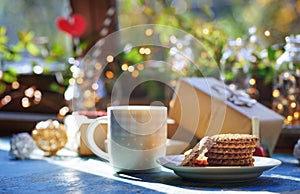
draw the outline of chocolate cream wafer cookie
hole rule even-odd
[[[253,153],[255,150],[256,142],[259,141],[259,138],[255,136],[247,134],[219,134],[209,137],[204,137],[194,148],[190,150],[185,153],[185,157],[180,165],[183,166],[245,166],[253,166],[254,159],[253,158]]]
[[[232,142],[234,143],[226,142],[215,142],[215,144],[211,147],[214,148],[244,148],[255,147],[256,145],[256,143],[254,142]]]
[[[255,150],[255,148],[253,147],[235,148],[222,148],[214,147],[215,148],[211,148],[209,151],[209,152],[216,153],[226,153],[230,154],[239,153],[253,153]]]
[[[219,134],[212,136],[212,139],[217,143],[250,143],[254,143],[256,144],[259,139],[258,137],[248,134]]]
[[[253,154],[251,153],[231,153],[233,154],[229,153],[218,153],[208,152],[204,155],[208,158],[217,159],[248,159],[253,157]]]
[[[205,153],[209,150],[214,143],[214,142],[210,137],[206,136],[207,137],[202,138],[194,147],[186,152],[184,153],[185,157],[183,161],[182,161],[180,165],[183,166],[197,166],[201,165],[201,162],[204,162],[203,165],[207,163],[206,156],[205,158]],[[203,157],[203,161],[202,159]]]
[[[244,158],[234,159],[220,159],[208,158],[207,160],[209,165],[212,166],[253,166],[254,159],[251,157],[252,158],[242,159]]]

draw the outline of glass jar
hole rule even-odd
[[[250,77],[249,71],[250,67],[249,58],[250,58],[250,54],[247,49],[245,43],[241,38],[237,38],[236,40],[229,40],[228,43],[228,47],[224,52],[221,59],[221,80],[225,81],[226,85],[227,83],[231,89],[236,90],[245,90],[247,89],[249,85],[248,85]]]
[[[286,118],[284,124],[294,126],[300,124],[300,34],[298,35],[292,35],[285,38],[286,43],[284,47],[284,53],[277,59],[276,64],[276,73],[277,75],[274,81],[273,98],[272,109],[281,114]]]

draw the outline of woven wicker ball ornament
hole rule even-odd
[[[46,121],[42,121],[38,123],[37,124],[35,128],[32,132],[32,137],[36,143],[37,146],[42,150],[47,153],[51,155],[53,155],[58,151],[63,148],[67,142],[67,136],[64,125],[55,120],[48,120]]]
[[[14,134],[10,141],[10,146],[11,146],[9,154],[14,158],[18,159],[22,159],[30,158],[31,153],[33,152],[36,147],[35,143],[33,139],[28,133],[24,132],[22,133]]]

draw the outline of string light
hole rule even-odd
[[[30,101],[27,97],[23,97],[21,101],[22,105],[23,108],[27,108],[30,107]]]
[[[42,95],[41,91],[37,90],[35,90],[34,93],[34,97],[37,98],[41,99]]]
[[[20,85],[18,81],[13,81],[11,85],[12,88],[16,90],[17,89],[19,89]]]
[[[75,80],[74,78],[70,78],[69,81],[69,85],[74,85],[76,81]]]
[[[128,69],[128,64],[125,63],[121,65],[121,69],[124,71],[127,71]]]
[[[277,104],[277,108],[278,110],[282,110],[283,109],[283,105],[281,104]]]
[[[265,36],[268,37],[271,35],[270,31],[268,30],[267,29],[264,33]]]
[[[282,104],[284,105],[288,105],[289,104],[287,99],[283,98],[285,99],[282,99]]]
[[[283,78],[284,80],[288,80],[289,78],[292,79],[290,72],[284,72],[283,74]]]
[[[59,111],[59,117],[63,117],[70,111],[69,107],[66,106],[62,107]]]
[[[31,87],[29,88],[24,91],[24,95],[30,98],[32,98],[34,94],[34,88]]]
[[[295,101],[296,99],[295,95],[289,95],[288,97],[290,101]]]
[[[206,28],[204,28],[203,31],[204,34],[208,35],[209,34],[209,30]]]
[[[140,63],[140,64],[137,65],[137,69],[139,70],[143,70],[144,69],[144,65]]]
[[[139,73],[137,70],[136,70],[134,70],[131,75],[133,75],[131,76],[135,78],[138,77]]]
[[[200,57],[205,59],[208,58],[208,53],[203,51],[203,53],[202,51],[200,55],[202,56]]]
[[[106,58],[107,62],[109,62],[109,63],[114,61],[114,57],[112,55],[108,55]]]
[[[278,98],[280,95],[280,91],[278,89],[274,89],[276,90],[273,90],[272,95],[274,98]]]
[[[183,47],[184,46],[180,43],[177,43],[176,46],[178,49],[182,49]]]
[[[38,65],[37,65],[33,67],[33,72],[37,74],[42,74],[43,72],[43,67]]]
[[[8,95],[4,96],[1,100],[1,106],[4,106],[10,102],[11,102],[12,98],[10,95]]]
[[[74,64],[76,60],[74,57],[69,57],[68,60],[69,65],[70,64]]]
[[[76,83],[80,85],[84,83],[84,81],[82,77],[81,77],[77,79],[76,78]]]
[[[74,71],[72,74],[73,79],[74,78],[78,78],[80,75],[79,76],[79,71]]]
[[[291,102],[290,105],[290,107],[294,109],[294,107],[295,109],[297,104],[295,102]]]
[[[42,98],[42,94],[41,91],[37,90],[35,90],[34,93],[34,102],[35,104],[39,104]]]
[[[256,80],[253,78],[252,78],[249,80],[249,84],[252,86],[254,86],[256,84]]]
[[[141,55],[145,54],[145,48],[143,47],[142,46],[139,50],[139,52]]]
[[[144,51],[145,56],[146,55],[150,55],[151,53],[151,49],[149,48],[145,48]]]
[[[153,29],[149,28],[145,30],[145,35],[147,36],[151,36],[153,33]]]
[[[242,45],[242,38],[238,37],[237,39],[236,37],[235,43],[236,41],[237,45],[240,45],[238,46]]]
[[[296,120],[300,118],[300,113],[298,112],[294,112],[294,117]]]
[[[290,122],[294,121],[293,120],[293,116],[289,115],[287,117],[287,121]]]
[[[130,72],[133,72],[135,70],[134,66],[129,66],[127,70]]]
[[[78,71],[78,67],[74,65],[73,64],[70,68],[70,71],[73,73],[77,71]]]
[[[96,91],[97,89],[98,91],[99,85],[97,83],[93,83],[92,85],[92,89]]]
[[[95,64],[95,68],[96,70],[100,70],[102,68],[102,64],[99,62]]]
[[[177,42],[177,38],[173,35],[171,35],[169,39],[172,44],[176,44]]]
[[[114,77],[114,73],[111,71],[106,71],[105,75],[108,79],[112,79]]]
[[[90,95],[91,97],[92,92],[89,90],[85,90],[83,95],[84,95],[85,98],[89,97]]]

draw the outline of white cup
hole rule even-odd
[[[85,139],[88,146],[93,153],[99,157],[108,160],[114,168],[116,172],[131,172],[135,173],[142,172],[151,172],[160,170],[160,166],[156,163],[156,159],[166,155],[167,125],[167,108],[163,106],[136,106],[131,105],[127,106],[112,106],[107,108],[107,116],[99,117],[88,126]],[[101,123],[107,123],[107,142],[108,148],[107,153],[99,148],[96,144],[94,138],[94,134],[96,127]]]

